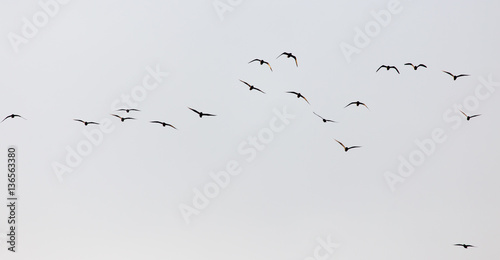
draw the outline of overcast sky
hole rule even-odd
[[[0,6],[0,71],[0,118],[15,113],[28,119],[8,119],[0,124],[0,167],[4,173],[0,179],[0,198],[6,198],[7,147],[14,144],[18,150],[18,253],[7,252],[6,239],[8,207],[0,207],[0,255],[2,259],[102,259],[269,260],[336,259],[343,260],[498,259],[500,204],[499,198],[500,62],[499,2],[486,0],[476,1],[345,0],[325,1],[275,0],[144,0],[41,1],[1,1]],[[299,66],[285,57],[275,58],[284,51],[296,54]],[[375,73],[381,64],[396,65],[400,73],[383,69]],[[274,69],[254,63],[247,63],[256,58],[267,60]],[[218,116],[200,118],[187,107]],[[424,63],[428,68],[411,69],[405,62]],[[241,79],[267,92],[249,91]],[[166,121],[178,130],[148,122],[153,120]],[[122,123],[112,113],[137,118]],[[102,123],[86,127],[73,118]],[[335,139],[349,146],[363,146],[345,152]],[[285,91],[300,91],[310,104]],[[441,70],[471,76],[454,79]],[[358,99],[370,108],[345,105]],[[141,112],[116,112],[117,108],[138,108]],[[454,247],[454,243],[469,243],[478,248]],[[339,123],[324,123],[314,113]],[[469,115],[482,114],[468,121],[459,109]],[[335,249],[321,247],[327,240]]]

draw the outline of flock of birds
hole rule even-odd
[[[216,116],[217,115],[198,111],[199,110],[189,107],[187,108],[197,114],[199,118]],[[164,127],[170,127],[174,129],[178,129],[174,125],[162,121],[154,120],[149,122],[152,124],[158,124]],[[264,91],[245,81],[241,80],[239,81],[247,86],[250,91],[254,90],[266,95]],[[296,67],[298,67],[298,61],[296,56],[291,53],[283,52],[276,59],[280,58],[282,56],[293,59],[295,62]],[[247,63],[250,63],[258,62],[258,64],[268,66],[271,72],[273,71],[270,63],[262,59],[254,59]],[[392,69],[396,71],[399,75],[401,73],[396,66],[390,65],[381,65],[376,71],[377,73],[380,69],[384,68],[388,71]],[[306,103],[310,104],[306,97],[300,93],[295,91],[287,91],[286,93],[294,95],[299,99],[302,98]],[[353,101],[346,105],[344,108],[354,105],[357,107],[362,106],[369,110],[368,106],[364,103],[359,101]],[[118,112],[124,112],[128,115],[132,112],[138,112],[141,110],[134,108],[122,108],[115,111]],[[115,114],[110,114],[117,118],[122,122],[129,120],[136,120],[136,117],[122,116]],[[336,139],[335,140],[338,144],[343,147],[344,151],[347,152],[351,149],[360,148],[362,146],[346,146],[341,142]],[[80,119],[74,119],[74,121],[81,122],[84,126],[95,125],[99,125],[99,122],[87,121]],[[12,114],[5,117],[0,123],[1,123],[8,119],[21,118],[25,120],[27,119],[17,114]],[[313,114],[320,118],[325,123],[337,123],[336,121],[325,118],[313,111]],[[421,67],[426,68],[428,67],[424,64],[415,65],[411,63],[405,63],[404,66],[410,66],[415,70]],[[451,76],[455,80],[461,77],[471,76],[466,74],[461,74],[455,75],[447,71],[442,71]],[[460,110],[461,113],[465,116],[467,121],[475,117],[480,116],[480,114],[472,115],[468,115],[464,112]],[[454,244],[454,246],[459,246],[464,248],[475,247],[474,245],[466,244]]]

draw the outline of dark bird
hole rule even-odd
[[[412,66],[414,70],[416,70],[420,67],[428,68],[427,67],[427,66],[423,64],[418,64],[420,65],[415,66],[411,63],[406,63],[403,65],[408,65]]]
[[[316,116],[320,117],[324,123],[330,122],[337,123],[337,122],[332,120],[326,119],[317,114],[318,113],[313,112]]]
[[[454,75],[451,73],[447,71],[442,71],[445,73],[453,77],[454,80],[457,80],[457,78],[465,76],[471,76],[467,74]]]
[[[302,98],[309,104],[310,104],[308,100],[300,93],[292,91],[289,91],[285,93],[289,93],[294,94],[298,97],[296,98]]]
[[[188,107],[189,109],[198,114],[201,119],[203,116],[215,116],[217,115],[211,114],[209,114],[201,112],[198,111],[189,107]]]
[[[361,148],[361,146],[354,146],[348,147],[344,146],[341,142],[335,139],[344,149],[346,153],[349,149],[357,148]]]
[[[381,65],[377,70],[376,72],[377,72],[382,68],[386,68],[387,70],[387,71],[391,69],[392,68],[396,70],[398,74],[400,74],[399,70],[394,66]]]
[[[19,115],[15,114],[12,114],[8,116],[3,119],[0,123],[4,121],[9,118],[13,118],[18,117],[22,118],[26,120],[25,118]]]
[[[122,123],[123,122],[126,120],[136,120],[136,118],[128,117],[122,117],[118,115],[114,114],[110,114],[120,119]]]
[[[260,92],[265,94],[265,92],[264,92],[258,88],[257,88],[252,85],[251,85],[248,83],[242,80],[239,80],[248,86],[250,90],[250,91],[255,89],[256,90]]]
[[[126,111],[124,112],[129,113],[131,111],[140,111],[140,110],[132,108],[128,108],[128,109],[123,108],[121,109],[116,110],[119,111]]]
[[[298,66],[298,64],[296,56],[295,56],[291,53],[284,52],[278,56],[277,59],[283,55],[286,55],[287,58],[293,58],[295,61],[297,68]]]
[[[357,106],[362,105],[366,107],[368,109],[369,109],[365,104],[359,101],[355,101],[357,102],[352,102],[345,106],[345,108],[351,105],[355,105],[354,104]]]
[[[170,124],[160,121],[150,121],[151,123],[155,123],[160,124],[164,127],[169,126],[175,129],[177,129],[177,128]]]
[[[476,117],[481,115],[482,114],[478,114],[470,116],[469,116],[462,111],[460,110],[461,113],[466,116],[468,122],[471,118],[472,118]]]
[[[99,123],[90,121],[85,121],[78,119],[74,119],[74,121],[77,121],[82,123],[86,126],[92,124],[99,125]]]
[[[467,244],[454,244],[454,246],[460,246],[466,249],[469,247],[475,247],[475,246]]]
[[[250,63],[257,61],[261,64],[259,65],[267,64],[269,67],[271,71],[273,71],[271,65],[267,62],[263,60],[259,59],[255,59],[249,62]]]

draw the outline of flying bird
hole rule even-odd
[[[339,141],[335,139],[344,149],[346,153],[349,149],[357,148],[361,148],[361,146],[355,146],[347,147]]]
[[[416,66],[411,63],[406,63],[403,65],[408,65],[412,66],[414,70],[416,70],[420,67],[428,68],[427,67],[427,66],[423,64],[420,64]]]
[[[293,58],[295,61],[297,68],[298,66],[298,64],[296,56],[295,56],[291,53],[284,52],[278,56],[277,59],[283,55],[286,55],[287,58]]]
[[[124,112],[129,113],[131,111],[140,111],[140,110],[132,108],[126,108],[128,109],[123,108],[121,109],[116,110],[119,111],[126,111]]]
[[[110,114],[120,119],[122,123],[123,122],[126,120],[136,120],[136,118],[128,117],[122,117],[118,115],[114,114]]]
[[[252,85],[251,85],[248,83],[242,80],[239,80],[248,86],[250,90],[250,91],[254,89],[260,92],[265,94],[265,92],[264,92],[258,88],[257,88]]]
[[[300,93],[292,91],[289,91],[285,93],[289,93],[294,94],[298,97],[296,98],[302,98],[309,104],[310,104],[308,100]]]
[[[269,67],[271,71],[273,71],[271,65],[267,62],[263,60],[259,59],[255,59],[249,62],[250,63],[257,61],[261,64],[259,65],[267,64]]]
[[[451,73],[447,71],[442,71],[445,73],[453,77],[454,80],[457,80],[457,78],[465,76],[471,76],[467,74],[454,75]]]
[[[324,123],[330,122],[337,123],[337,122],[332,120],[326,119],[317,114],[318,113],[313,112],[316,116],[320,117]]]
[[[86,126],[92,124],[99,125],[99,123],[90,121],[86,121],[78,119],[74,119],[74,121],[77,121],[82,123]]]
[[[8,116],[3,119],[0,123],[4,121],[9,118],[13,118],[18,117],[22,118],[26,120],[25,118],[19,115],[15,114],[12,114]]]
[[[345,108],[351,105],[355,105],[357,106],[362,105],[366,107],[368,109],[369,109],[365,104],[359,101],[355,101],[357,102],[352,102],[345,106],[344,108]]]
[[[482,114],[478,114],[470,116],[469,116],[462,111],[460,110],[461,113],[466,116],[468,122],[471,118],[472,118],[476,117],[481,115]]]
[[[175,129],[177,129],[177,128],[170,124],[160,121],[149,121],[152,123],[160,124],[164,127],[168,126],[171,127]]]
[[[475,246],[467,244],[454,244],[454,246],[460,246],[466,249],[469,247],[475,247]]]
[[[396,70],[398,74],[400,74],[399,70],[394,66],[382,65],[377,69],[376,73],[377,72],[382,68],[386,68],[387,71],[391,69],[392,68]]]
[[[200,112],[192,108],[188,107],[189,109],[198,114],[201,119],[203,116],[217,116],[213,114],[209,114],[201,112]]]

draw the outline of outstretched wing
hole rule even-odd
[[[253,89],[254,89],[264,94],[265,94],[265,92],[258,88],[254,87]]]
[[[341,142],[336,139],[335,140],[345,149],[346,148]]]
[[[210,114],[202,113],[203,116],[217,116],[213,114]]]
[[[445,73],[453,77],[455,77],[453,74],[447,71],[442,71]]]
[[[345,108],[351,105],[356,104],[356,102],[352,102],[350,103],[343,108]]]
[[[460,110],[460,111],[464,116],[468,117],[468,115],[464,113],[464,112]]]
[[[400,74],[399,70],[394,66],[390,66],[389,68],[392,68],[396,70],[398,74]]]
[[[417,69],[419,67],[421,67],[427,68],[427,66],[423,64],[421,64],[417,65]]]
[[[77,121],[85,124],[85,121],[78,119],[74,119],[74,121]]]
[[[289,55],[285,52],[283,52],[283,53],[279,55],[276,59],[277,59],[283,55]]]
[[[352,146],[347,149],[361,148],[361,146]]]
[[[114,114],[111,114],[111,115],[116,117],[122,119],[122,117],[118,115]]]
[[[248,83],[242,80],[240,80],[240,81],[250,87],[252,86]]]
[[[480,114],[476,114],[478,115],[473,115],[469,117],[472,118],[482,115]]]
[[[262,61],[259,59],[255,59],[249,62],[250,63],[255,62],[256,61],[260,61],[258,62]]]
[[[375,71],[377,72],[382,68],[387,68],[387,66],[383,65],[382,65]]]
[[[461,75],[457,75],[456,78],[462,77],[465,76],[471,76],[467,74],[459,74]]]
[[[310,104],[308,100],[302,95],[300,96],[309,104]]]
[[[189,109],[198,114],[202,114],[200,112],[192,108],[188,107]]]

